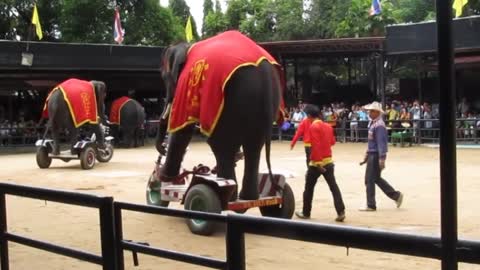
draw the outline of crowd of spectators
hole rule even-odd
[[[438,137],[439,119],[439,108],[438,104],[431,104],[427,102],[421,103],[417,100],[409,101],[392,100],[387,103],[384,109],[384,119],[390,132],[406,130],[411,130],[414,137],[419,136],[418,132],[422,131],[421,137],[434,138]],[[366,111],[360,103],[346,104],[342,101],[320,106],[322,119],[336,129],[337,137],[342,138],[346,141],[357,142],[366,140],[367,135],[367,131],[369,119]],[[480,127],[480,116],[473,111],[470,105],[464,97],[457,107],[457,138],[471,138],[477,135],[476,132]],[[282,126],[282,131],[286,133],[293,133],[300,123],[306,116],[303,110],[304,104],[300,101],[297,106],[293,107],[287,108],[289,124]]]
[[[19,116],[16,121],[11,121],[4,119],[0,119],[0,146],[6,146],[12,144],[30,144],[34,142],[37,138],[39,132],[36,127],[37,124],[32,120],[26,121],[23,116]]]

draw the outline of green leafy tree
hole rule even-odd
[[[199,36],[198,33],[195,19],[191,16],[190,9],[186,3],[185,0],[169,0],[169,7],[173,13],[173,15],[178,17],[180,22],[183,26],[185,28],[188,18],[191,17],[191,22],[192,26],[193,36],[195,40],[199,40]]]
[[[4,0],[0,2],[0,39],[15,40],[18,38],[20,40],[36,40],[33,31],[31,20],[33,9],[33,2],[28,0]],[[43,32],[43,41],[58,41],[58,15],[61,9],[60,0],[37,0],[37,7]]]
[[[87,0],[64,0],[63,9],[60,16],[61,20],[60,27],[62,40],[68,42],[108,43],[111,43],[113,15],[113,10],[107,1]]]
[[[161,7],[157,0],[138,0],[134,1],[130,0],[117,1],[121,13],[122,25],[126,33],[124,43],[126,44],[141,45],[167,45],[181,39],[184,31],[179,22],[173,15],[170,9]],[[113,22],[113,13],[112,15],[112,24]],[[111,38],[113,41],[113,32]]]
[[[275,0],[275,32],[273,38],[275,40],[288,40],[308,38],[306,35],[305,29],[306,27],[304,19],[303,0]]]
[[[257,41],[268,41],[273,39],[276,24],[275,23],[275,0],[257,0],[255,1],[251,0],[250,3],[247,19],[243,20],[240,25],[240,30],[244,33],[248,35],[253,39]]]
[[[13,0],[5,0],[1,2],[0,3],[0,39],[3,39],[12,40],[16,38],[16,34],[15,27],[17,26],[17,22],[16,17],[14,11],[14,5]]]
[[[203,11],[203,15],[202,32],[202,36],[204,36],[206,35],[205,31],[206,27],[206,18],[208,14],[214,11],[213,7],[214,8],[212,0],[204,0]]]
[[[226,3],[228,4],[227,9],[225,15],[227,26],[228,29],[240,29],[240,26],[243,21],[246,20],[250,5],[248,0],[231,0]]]
[[[204,34],[204,38],[216,35],[217,34],[226,30],[227,28],[227,22],[225,18],[225,15],[222,13],[220,4],[218,0],[217,0],[215,4],[215,11],[208,13],[205,19],[205,29],[203,29]]]

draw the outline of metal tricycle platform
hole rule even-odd
[[[253,200],[242,200],[233,197],[237,189],[237,185],[234,180],[219,178],[206,166],[201,165],[197,166],[191,171],[186,170],[170,182],[160,181],[158,176],[158,172],[161,167],[161,156],[158,160],[147,184],[146,195],[146,200],[149,205],[168,207],[170,202],[179,202],[184,205],[184,209],[188,210],[218,213],[229,210],[239,213],[243,213],[252,208],[259,208],[262,215],[270,217],[284,218],[289,219],[293,217],[295,206],[295,201],[293,193],[284,176],[280,174],[273,174],[273,179],[270,179],[269,174],[263,173],[259,174],[258,183],[260,193],[259,199]],[[203,235],[210,235],[215,231],[218,225],[216,222],[192,219],[186,220],[189,228],[193,233]]]
[[[39,139],[35,144],[37,148],[36,158],[37,164],[41,169],[49,168],[53,159],[58,159],[64,162],[68,162],[72,160],[80,160],[81,167],[85,170],[92,169],[95,164],[95,160],[102,162],[109,162],[113,156],[114,151],[112,142],[114,138],[108,135],[105,139],[105,149],[102,149],[97,146],[95,133],[90,136],[81,139],[73,145],[72,149],[60,152],[60,154],[56,155],[52,153],[54,148],[54,140],[50,139]]]

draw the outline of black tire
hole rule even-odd
[[[150,182],[154,179],[151,179],[154,177],[153,172],[150,176],[148,183],[147,181],[146,194],[146,201],[148,205],[151,205],[164,207],[168,207],[170,202],[161,199],[161,195],[160,191],[152,190],[150,186]],[[161,186],[161,182],[157,180],[158,185],[154,188],[159,190]]]
[[[93,168],[95,164],[96,157],[96,153],[92,146],[88,146],[82,150],[80,154],[80,161],[82,169],[87,170],[89,170]]]
[[[185,199],[184,206],[185,210],[189,210],[206,212],[213,213],[221,213],[222,209],[220,200],[218,194],[210,187],[204,184],[199,184],[192,187],[188,192]],[[191,232],[195,234],[208,236],[215,232],[220,225],[216,222],[202,220],[190,219],[185,220]]]
[[[295,200],[293,192],[290,186],[286,183],[285,183],[282,196],[283,202],[281,205],[276,205],[270,206],[260,207],[260,211],[263,216],[267,217],[271,217],[287,219],[291,219],[294,213],[295,209]]]
[[[38,167],[42,169],[49,168],[50,164],[51,166],[52,158],[48,156],[48,149],[45,147],[39,147],[37,150],[36,156],[36,160]]]
[[[111,144],[107,144],[107,146],[105,150],[108,153],[104,154],[103,155],[101,151],[97,151],[96,159],[100,162],[103,163],[109,162],[112,158],[114,153],[114,149],[112,145]]]

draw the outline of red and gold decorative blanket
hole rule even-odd
[[[222,111],[224,102],[224,89],[229,80],[237,69],[246,66],[257,66],[264,60],[278,66],[280,72],[280,66],[274,58],[266,51],[249,38],[237,31],[228,31],[211,38],[196,43],[190,48],[185,65],[179,77],[172,106],[168,128],[168,132],[175,132],[183,128],[189,124],[199,122],[202,133],[208,136],[212,134],[218,121]],[[281,103],[283,106],[283,99]],[[279,73],[280,76],[284,75]]]
[[[110,124],[120,125],[120,112],[122,108],[125,104],[131,100],[131,98],[124,96],[121,97],[113,101],[110,112],[109,117],[109,121],[112,123]]]
[[[70,111],[75,127],[78,127],[86,123],[97,124],[98,122],[98,117],[96,96],[93,84],[91,82],[77,79],[70,79],[61,83],[52,90],[47,97],[42,113],[42,118],[48,118],[48,102],[51,95],[56,91],[61,91]]]

